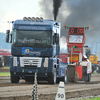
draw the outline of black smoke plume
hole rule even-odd
[[[61,5],[60,9],[60,11],[58,7],[59,13],[60,14],[56,13],[55,15],[55,19],[56,19],[56,15],[58,14],[57,19],[57,21],[61,22],[61,36],[65,37],[66,38],[68,33],[68,29],[64,27],[64,25],[68,25],[72,27],[84,27],[85,25],[89,25],[89,29],[87,30],[85,30],[86,40],[86,45],[87,45],[92,48],[92,50],[93,52],[100,51],[100,0],[63,0],[62,4],[59,4],[60,7]],[[42,9],[43,13],[43,16],[44,14],[45,18],[49,19],[53,19],[53,13],[51,12],[54,12],[53,6],[54,1],[52,0],[45,0],[45,2],[44,4],[44,0],[41,0],[41,7],[43,10]],[[58,1],[60,0],[55,0]],[[49,3],[49,7],[48,5]]]
[[[54,20],[56,21],[59,9],[59,7],[61,7],[62,0],[53,0],[53,8]]]

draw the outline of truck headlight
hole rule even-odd
[[[48,67],[48,58],[45,58],[44,65],[44,67]]]
[[[18,66],[17,61],[17,57],[14,57],[13,60],[13,66]]]

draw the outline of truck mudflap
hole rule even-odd
[[[75,65],[68,65],[67,68],[67,72],[68,82],[74,82],[75,74]]]
[[[71,82],[76,82],[80,80],[82,80],[83,74],[83,66],[77,65],[79,66],[73,65],[68,65],[67,69],[68,73],[68,81]]]
[[[75,66],[75,75],[74,82],[77,82],[78,80],[82,80],[83,74],[83,66],[79,65]]]

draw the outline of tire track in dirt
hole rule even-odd
[[[27,83],[23,80],[19,80],[21,81],[17,84],[15,83],[11,83],[10,81],[10,77],[0,77],[0,100],[31,100],[32,98],[31,99],[31,94],[33,86],[33,83]],[[100,74],[92,74],[91,81],[92,82],[80,82],[74,83],[68,82],[68,84],[65,84],[66,98],[66,99],[78,97],[82,97],[91,96],[100,95]],[[47,84],[47,82],[39,82],[38,87],[39,96],[39,100],[54,100],[57,92],[58,86],[58,84],[54,85]]]

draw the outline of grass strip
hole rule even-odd
[[[93,98],[85,99],[79,99],[82,100],[100,100],[100,97],[95,97],[97,98]]]
[[[0,76],[10,76],[10,72],[0,72]]]
[[[100,97],[97,97],[97,98],[85,99],[88,100],[100,100]]]

